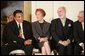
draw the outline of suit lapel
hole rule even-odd
[[[12,27],[16,30],[14,30],[18,36],[19,33],[18,26],[15,20],[14,22],[14,26]]]
[[[65,26],[64,27],[68,28],[69,25],[67,24],[69,24],[68,19],[66,19]]]
[[[60,29],[63,28],[63,25],[60,19],[58,19],[58,23],[60,27]]]
[[[79,21],[79,28],[81,33],[84,32],[82,26],[82,25]]]
[[[56,29],[58,30],[56,30],[60,35],[63,29],[63,26],[60,19],[57,19],[56,24]]]

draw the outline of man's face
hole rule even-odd
[[[78,20],[81,22],[84,22],[84,12],[79,12],[78,16]]]
[[[23,14],[21,13],[17,13],[14,18],[16,19],[14,20],[16,20],[20,23],[24,22],[23,21]]]
[[[63,8],[59,8],[57,12],[59,17],[62,18],[64,18],[66,15],[66,13],[64,9]]]

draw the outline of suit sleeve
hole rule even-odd
[[[82,42],[80,40],[79,37],[77,29],[76,24],[77,23],[74,23],[74,29],[73,33],[74,37],[74,41],[78,44]]]
[[[27,24],[28,28],[27,26],[27,38],[28,36],[30,40],[31,39],[33,38],[32,28],[32,25],[33,24],[29,23],[29,27]]]
[[[7,27],[5,26],[3,30],[2,39],[3,44],[6,44],[7,42],[7,38],[6,40],[7,36]]]
[[[60,39],[59,38],[56,32],[56,26],[55,21],[51,21],[51,33],[52,37],[56,42],[57,43],[58,43]]]
[[[32,23],[32,27],[33,35],[38,42],[39,40],[38,41],[39,36],[35,28],[35,25],[36,24]]]
[[[24,44],[24,42],[25,40],[21,38],[20,38],[16,35],[15,34],[12,29],[11,26],[7,26],[7,31],[6,29],[7,33],[6,37],[7,36],[6,38],[8,42],[8,43],[16,41],[16,43],[23,44]]]

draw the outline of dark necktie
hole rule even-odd
[[[22,35],[20,23],[19,25],[19,37],[22,38]]]
[[[21,30],[21,27],[19,23],[19,30]]]

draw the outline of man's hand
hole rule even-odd
[[[61,40],[60,39],[58,43],[60,44],[63,44],[63,41]]]
[[[32,40],[29,39],[25,41],[24,44],[27,45],[31,45],[32,44]]]
[[[68,38],[67,41],[69,45],[71,42]]]
[[[64,46],[66,46],[66,45],[65,41],[60,40],[59,43],[60,44]]]
[[[65,41],[64,42],[63,40],[64,46],[68,46],[70,44],[70,40],[68,39]]]
[[[68,38],[67,41],[64,41],[66,47],[67,46],[70,44],[70,40]]]
[[[63,45],[66,46],[68,46],[69,43],[67,41],[63,41]]]
[[[61,41],[58,42],[64,46],[68,46],[69,43],[70,45],[70,40],[69,39],[66,41],[59,40]]]
[[[82,48],[83,50],[84,48],[84,43],[79,43],[79,44]]]

